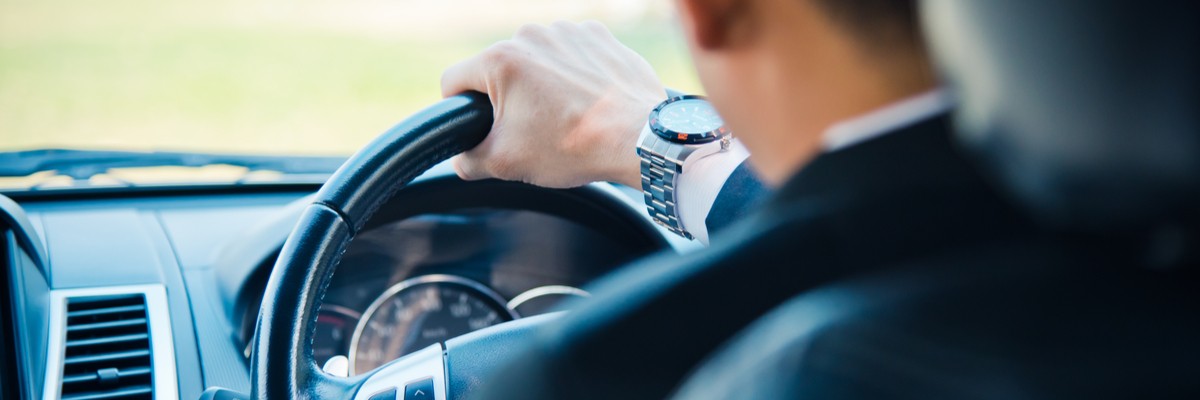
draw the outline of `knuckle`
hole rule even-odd
[[[506,40],[495,43],[487,49],[486,49],[484,54],[486,59],[491,62],[509,62],[514,58],[513,56],[517,51],[517,47],[516,43],[510,40]]]
[[[564,20],[559,20],[551,23],[551,28],[560,31],[573,31],[578,29],[578,25],[572,22]]]
[[[510,41],[502,41],[492,46],[483,53],[483,61],[498,74],[502,76],[510,76],[517,72],[520,51],[517,45]]]
[[[549,35],[549,29],[543,25],[535,24],[525,24],[518,28],[514,37],[518,39],[531,40],[541,40],[547,38]]]

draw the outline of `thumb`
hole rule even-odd
[[[459,177],[466,181],[470,181],[486,179],[491,177],[484,171],[481,164],[477,159],[470,156],[466,153],[462,153],[455,156],[451,159],[451,163],[454,170]]]

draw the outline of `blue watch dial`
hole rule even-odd
[[[701,144],[718,140],[728,135],[730,131],[724,127],[724,122],[715,109],[707,100],[700,96],[689,95],[670,99],[660,104],[650,115],[650,128],[657,135],[672,142],[684,144]]]
[[[675,132],[690,134],[705,133],[717,130],[724,125],[723,121],[709,102],[699,99],[686,99],[668,104],[659,112],[659,121],[662,127]]]

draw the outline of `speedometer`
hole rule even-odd
[[[370,305],[356,326],[352,337],[349,357],[351,374],[366,372],[412,352],[463,334],[515,319],[517,315],[505,307],[501,297],[480,283],[450,275],[427,275],[403,281],[391,287]]]

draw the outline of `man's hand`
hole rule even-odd
[[[621,43],[602,25],[596,22],[574,23],[560,22],[549,26],[529,25],[521,28],[512,39],[497,43],[478,55],[447,69],[442,78],[443,96],[449,96],[471,90],[488,93],[495,110],[495,123],[487,139],[477,147],[454,158],[453,164],[459,176],[468,180],[491,178],[522,181],[540,186],[561,188],[578,186],[597,181],[613,181],[640,188],[640,163],[635,150],[637,139],[650,111],[666,97],[663,86],[646,60]]]

